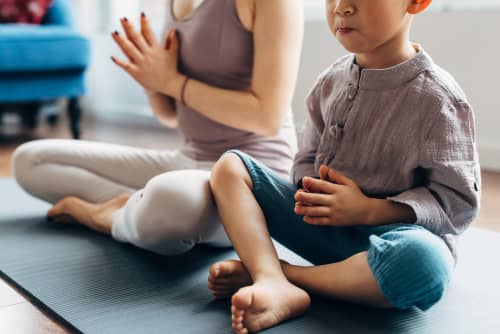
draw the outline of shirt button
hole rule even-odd
[[[349,100],[353,100],[356,95],[357,92],[356,89],[350,89],[348,92],[348,98]]]
[[[329,131],[331,135],[335,136],[336,134],[336,125],[332,125],[329,127]]]

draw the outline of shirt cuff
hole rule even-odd
[[[308,176],[315,177],[316,173],[314,171],[314,164],[306,163],[303,164],[295,165],[293,169],[292,178],[293,176],[293,183],[297,185],[301,181],[304,176]]]
[[[445,214],[429,190],[423,187],[419,187],[404,192],[398,195],[386,198],[389,200],[394,202],[408,205],[413,209],[417,219],[415,224],[422,226],[434,233],[440,235],[450,232],[445,229],[452,224],[447,223],[449,219]]]

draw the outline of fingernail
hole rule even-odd
[[[146,16],[144,12],[141,12],[141,17],[145,18]]]
[[[218,277],[220,271],[217,267],[217,269],[215,269],[214,277]]]
[[[126,22],[128,22],[128,21],[127,17],[125,17],[122,19]]]
[[[116,29],[113,33],[113,35],[118,36],[119,34],[119,33]]]
[[[116,59],[112,56],[110,57],[112,61],[116,63]]]

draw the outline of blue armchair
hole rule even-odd
[[[55,0],[40,25],[0,24],[0,106],[16,103],[24,103],[32,106],[27,116],[35,127],[39,107],[42,102],[62,98],[68,98],[68,112],[71,131],[74,138],[80,138],[80,125],[81,111],[78,100],[85,92],[85,79],[84,74],[90,60],[90,42],[76,31],[73,26],[68,0]]]

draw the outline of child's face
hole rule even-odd
[[[326,0],[327,17],[329,26],[334,35],[345,48],[349,51],[357,54],[362,53],[368,53],[396,38],[403,36],[408,30],[411,18],[407,11],[412,0]]]

